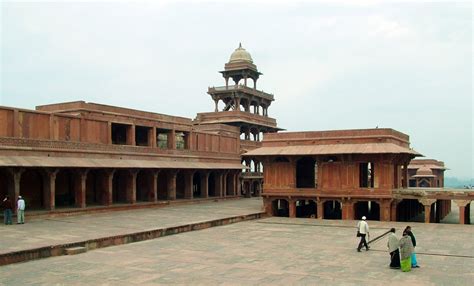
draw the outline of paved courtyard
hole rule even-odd
[[[358,241],[355,235],[354,221],[342,221],[278,218],[274,217],[184,233],[142,242],[100,249],[73,256],[61,256],[0,267],[0,285],[115,285],[140,284],[147,285],[166,284],[197,285],[411,285],[472,285],[474,264],[473,225],[411,223],[419,245],[417,249],[420,268],[407,273],[388,268],[389,258],[386,248],[386,238],[373,244],[371,251],[358,253],[355,249]],[[397,236],[407,223],[370,222],[372,238],[392,227],[397,227]]]
[[[260,198],[244,199],[217,201],[205,201],[193,204],[179,205],[174,205],[163,207],[101,213],[92,213],[79,215],[48,218],[41,218],[30,220],[26,212],[26,224],[7,226],[0,223],[0,254],[15,251],[53,245],[70,243],[92,239],[176,226],[219,219],[236,216],[262,212],[262,202]]]

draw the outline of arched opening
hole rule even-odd
[[[412,199],[403,199],[397,206],[397,221],[408,222],[424,222],[424,207],[418,200]]]
[[[128,171],[126,170],[116,170],[113,176],[113,182],[112,184],[113,188],[112,195],[112,199],[113,203],[126,203],[127,201],[127,191],[128,175]]]
[[[20,183],[20,195],[22,195],[26,202],[29,209],[43,209],[44,207],[43,200],[44,196],[43,189],[43,179],[41,175],[38,170],[32,169],[28,169],[22,173]]]
[[[315,201],[313,200],[299,200],[297,201],[296,202],[296,217],[303,218],[316,218],[317,214],[317,205]]]
[[[296,172],[296,181],[297,188],[315,188],[315,162],[316,162],[313,158],[309,157],[303,157],[297,161]]]
[[[421,179],[419,183],[419,187],[426,188],[432,187],[431,186],[431,185],[429,181],[430,180],[425,179]]]
[[[3,169],[0,169],[0,199],[3,200],[8,194],[8,189],[10,185],[10,181],[12,180],[9,175],[7,171]]]
[[[323,217],[324,215],[324,219],[342,219],[342,211],[341,204],[339,201],[331,200],[332,201],[327,201],[323,203],[324,212]]]
[[[215,197],[217,196],[216,187],[216,176],[214,172],[211,172],[208,179],[208,193],[209,197]]]
[[[70,170],[62,169],[56,174],[55,187],[55,207],[70,207],[75,205],[74,181],[74,174]]]
[[[153,186],[152,184],[153,176],[149,171],[145,170],[142,170],[138,172],[136,179],[136,201],[149,201],[152,199],[153,193],[153,189],[152,191]]]
[[[179,171],[176,177],[176,199],[184,199],[185,197],[185,174],[183,171]]]
[[[100,181],[104,179],[103,173],[102,175],[99,170],[92,169],[87,173],[86,186],[86,205],[89,206],[99,205],[103,204],[105,198],[102,196],[105,196],[104,184]]]
[[[168,186],[167,184],[168,180],[168,176],[167,171],[166,171],[163,170],[158,173],[158,176],[157,181],[158,179],[157,186],[157,199],[160,200],[167,200],[168,198]]]
[[[289,217],[289,204],[287,200],[282,199],[272,200],[272,214],[273,216],[282,217]]]
[[[201,186],[201,176],[202,176],[201,172],[195,172],[193,176],[193,187],[192,185],[193,198],[197,198],[201,197],[202,193]]]
[[[380,220],[380,206],[377,202],[373,201],[359,201],[354,204],[354,218],[356,219],[360,219],[363,217],[361,216],[366,216],[368,220]]]

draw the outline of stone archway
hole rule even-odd
[[[43,180],[41,173],[40,174],[39,170],[33,169],[27,169],[22,173],[20,183],[20,194],[25,200],[28,205],[28,209],[45,209],[44,201],[45,193],[44,195]]]
[[[358,220],[362,218],[362,216],[366,216],[367,220],[376,220],[380,221],[380,205],[378,202],[374,201],[359,201],[354,204],[354,218]]]
[[[313,200],[297,200],[296,203],[296,217],[303,218],[316,218],[317,216],[317,205],[315,201]]]

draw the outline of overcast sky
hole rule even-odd
[[[37,105],[59,102],[82,100],[192,118],[199,112],[213,111],[213,102],[206,92],[208,86],[225,85],[220,72],[240,41],[250,54],[262,74],[257,87],[275,95],[275,100],[269,110],[269,115],[277,119],[279,126],[290,131],[373,128],[392,128],[408,134],[413,148],[427,157],[444,161],[449,169],[446,176],[473,177],[472,23],[472,3],[451,2],[337,1],[310,2],[280,1],[233,1],[205,2],[201,1],[123,2],[114,1],[92,2],[85,1],[47,2],[4,1],[1,5],[1,66],[0,105],[32,109]]]

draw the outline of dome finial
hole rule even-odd
[[[242,48],[241,42],[239,42],[239,48]]]

